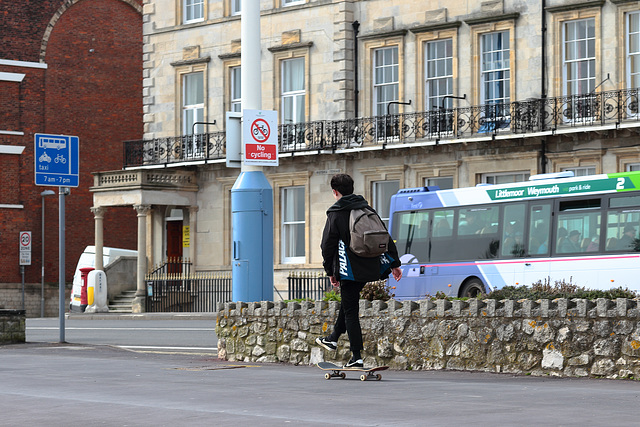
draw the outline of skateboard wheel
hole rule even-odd
[[[331,377],[332,376],[328,373],[324,373],[326,374],[324,376],[326,380],[329,380]]]
[[[367,376],[363,374],[363,375],[360,376],[360,380],[362,381],[366,381],[367,377]]]
[[[381,380],[382,376],[381,374],[376,374],[376,380],[379,380],[377,381]]]
[[[340,374],[341,378],[344,379],[346,378],[346,374],[343,372],[341,373]]]

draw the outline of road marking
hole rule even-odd
[[[218,353],[217,348],[205,347],[180,347],[158,346],[140,346],[118,345],[112,346],[118,348],[128,351],[139,353],[166,354],[183,354],[209,356],[217,356]]]

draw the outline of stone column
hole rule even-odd
[[[137,213],[138,223],[138,231],[137,242],[138,258],[137,281],[137,287],[132,309],[133,313],[140,313],[144,312],[146,295],[145,282],[145,276],[147,272],[146,240],[147,220],[147,215],[151,208],[150,205],[133,205]]]
[[[197,246],[196,245],[196,240],[197,232],[196,234],[197,213],[199,210],[199,206],[189,206],[189,215],[190,237],[190,246],[189,250],[190,254],[190,258],[193,266],[193,272],[197,264],[196,255]]]
[[[102,207],[92,207],[90,211],[94,214],[95,232],[95,269],[102,271],[104,270],[103,259],[103,221],[106,208]]]

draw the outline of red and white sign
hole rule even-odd
[[[277,128],[277,111],[267,110],[243,110],[243,144],[244,148],[243,163],[260,166],[278,166],[278,149],[277,145],[278,141]]]
[[[32,235],[30,231],[21,231],[19,234],[19,245],[20,249],[19,254],[19,265],[31,265],[31,255],[32,239]]]

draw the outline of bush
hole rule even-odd
[[[341,302],[341,297],[339,288],[335,288],[334,290],[329,291],[324,294],[323,301],[336,301]]]
[[[536,299],[576,298],[593,300],[591,299],[604,298],[608,299],[625,298],[632,299],[638,297],[637,293],[626,288],[619,287],[606,290],[593,290],[577,286],[569,280],[568,284],[565,280],[557,281],[551,286],[549,279],[543,281],[539,281],[530,286],[508,286],[491,292],[482,298],[499,300],[508,299],[518,300],[523,299],[538,300]]]
[[[375,300],[379,300],[386,301],[394,297],[395,295],[392,291],[396,287],[391,287],[387,285],[387,281],[380,280],[382,281],[371,282],[367,283],[364,287],[361,293],[361,298],[371,301]]]

